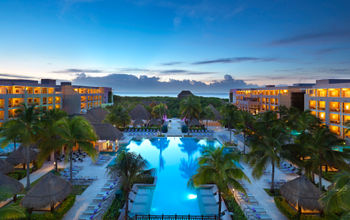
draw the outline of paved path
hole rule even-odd
[[[49,161],[51,162],[45,162],[41,168],[30,174],[30,181],[31,183],[37,180],[53,169],[54,169],[54,165],[53,162]],[[18,181],[21,182],[25,187],[26,185],[27,181],[26,177]]]
[[[93,183],[80,195],[76,195],[76,200],[73,206],[66,214],[62,220],[74,220],[79,219],[79,217],[87,208],[93,201],[97,194],[101,192],[101,188],[102,188],[109,178],[106,172],[106,168],[109,163],[114,157],[104,164],[105,165],[100,166],[92,164],[90,157],[87,157],[82,163],[78,163],[75,165],[83,166],[83,170],[78,173],[79,176],[84,176],[97,177],[97,180],[93,181]]]
[[[168,125],[168,131],[166,135],[182,135],[181,128],[181,122],[183,122],[179,119],[173,118],[169,120],[171,120],[171,121]]]

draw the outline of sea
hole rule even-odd
[[[122,96],[144,97],[159,96],[173,97],[177,97],[178,93],[138,93],[120,92],[116,92],[112,93],[115,95]],[[214,97],[224,99],[229,99],[229,93],[197,93],[193,92],[193,94],[197,96],[210,97]]]

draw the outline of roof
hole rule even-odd
[[[143,120],[149,120],[150,118],[150,114],[144,106],[140,104],[138,104],[135,108],[130,111],[129,114],[130,115],[132,120],[140,119]]]
[[[62,201],[71,193],[72,187],[71,183],[61,177],[50,172],[40,179],[38,183],[33,186],[28,192],[22,200],[21,203],[25,208],[32,208],[36,209],[43,208],[49,205],[50,206]]]
[[[106,117],[108,113],[108,111],[102,108],[93,108],[95,109],[88,110],[86,114],[82,115],[91,123],[102,123]]]
[[[134,128],[135,127],[139,125],[144,125],[144,124],[143,120],[139,119],[136,119],[133,124]]]
[[[192,95],[193,97],[193,93],[191,91],[187,90],[184,90],[180,92],[177,96],[180,100],[181,99]]]
[[[318,201],[321,195],[321,193],[317,187],[309,180],[304,176],[301,176],[297,178],[290,181],[286,183],[280,187],[280,192],[283,197],[288,201],[296,206],[298,205],[304,209],[315,210],[321,210],[322,208],[319,202]]]
[[[192,119],[192,120],[188,122],[188,126],[200,126],[201,125],[199,121],[196,119]]]
[[[12,171],[13,169],[13,165],[9,163],[5,160],[4,159],[0,159],[0,173],[5,174],[6,174]]]
[[[110,140],[112,141],[119,140],[123,137],[123,133],[112,125],[108,123],[92,123],[92,125],[97,135],[99,140]]]
[[[10,154],[7,158],[6,161],[12,164],[12,165],[23,164],[27,162],[26,157],[26,148],[21,145],[17,150],[11,153]],[[35,160],[38,153],[34,150],[32,145],[30,148],[29,146],[29,160],[30,162]]]
[[[17,194],[22,191],[24,187],[23,186],[20,182],[13,178],[0,173],[0,188],[5,189],[3,190],[7,191],[12,194]]]
[[[162,121],[159,119],[151,119],[149,123],[147,124],[150,126],[158,126],[162,125]]]
[[[219,111],[211,104],[207,106],[212,110],[212,111],[215,117],[215,120],[219,121],[220,119],[221,121],[222,117]]]

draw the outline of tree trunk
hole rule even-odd
[[[315,183],[315,176],[313,171],[311,175],[312,177],[312,182]]]
[[[72,183],[72,164],[73,166],[72,159],[72,152],[71,150],[69,155],[70,159],[70,180]]]
[[[246,142],[246,134],[244,132],[244,143],[243,150],[243,154],[245,154]]]
[[[319,189],[322,193],[322,165],[320,165],[319,168]]]
[[[16,151],[16,140],[15,139],[13,140],[14,146],[14,150],[12,151]]]
[[[25,146],[26,150],[26,177],[27,181],[26,188],[28,191],[30,188],[30,168],[29,153],[29,146]]]
[[[275,166],[273,161],[272,163],[272,167],[271,182],[271,187],[270,192],[273,193],[274,193],[274,186],[275,172]]]
[[[58,172],[58,162],[57,164],[58,160],[57,162],[57,156],[56,152],[54,152],[54,156],[55,166],[55,171]]]
[[[220,220],[221,218],[221,202],[222,204],[221,197],[221,192],[222,191],[218,190],[218,198],[219,202],[218,209],[218,219]]]
[[[129,192],[126,192],[126,201],[125,208],[124,219],[127,220],[128,220],[128,214],[129,200]]]
[[[232,133],[231,135],[232,132],[230,127],[229,126],[230,138],[230,143],[232,143]]]

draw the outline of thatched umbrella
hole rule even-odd
[[[321,195],[321,193],[319,189],[309,180],[304,176],[301,176],[297,178],[290,181],[286,183],[282,186],[280,188],[280,192],[283,197],[290,203],[295,207],[299,210],[297,211],[301,213],[301,209],[312,210],[322,210],[322,208],[319,202],[318,201]]]
[[[132,120],[136,120],[138,119],[145,120],[149,120],[150,118],[150,114],[144,106],[140,104],[138,104],[135,108],[130,111],[129,114]]]
[[[0,188],[3,189],[8,192],[12,194],[14,194],[14,200],[16,200],[16,195],[24,189],[23,184],[18,181],[17,180],[13,178],[0,173]]]
[[[197,119],[193,119],[188,122],[188,126],[191,126],[189,127],[194,126],[200,126],[201,125],[199,121]]]
[[[54,173],[48,172],[45,176],[41,178],[39,182],[31,189],[29,191],[22,200],[21,203],[22,206],[31,210],[34,209],[40,209],[45,207],[50,206],[52,212],[56,203],[61,202],[71,193],[72,187],[71,183],[64,179],[59,176],[52,174]]]
[[[216,121],[218,121],[222,119],[222,117],[219,111],[211,104],[207,106],[210,108],[214,115]]]
[[[21,164],[26,164],[26,148],[21,145],[17,150],[13,152],[8,156],[6,160],[10,163],[14,165]],[[37,153],[34,149],[33,151],[33,146],[29,147],[29,162],[31,162],[35,160],[37,155]]]
[[[106,117],[108,113],[108,111],[102,108],[93,108],[95,109],[88,110],[86,114],[82,115],[91,123],[102,123],[103,121]]]
[[[139,119],[136,119],[133,124],[134,127],[136,127],[140,125],[140,126],[144,125],[144,124],[143,120]]]
[[[0,173],[5,174],[6,174],[12,171],[13,169],[13,165],[9,163],[5,160],[4,159],[0,159]]]
[[[101,140],[109,140],[113,141],[122,139],[123,135],[123,134],[120,130],[116,128],[112,125],[108,123],[99,123],[97,124],[93,123],[92,125],[100,141]]]
[[[151,119],[149,123],[147,124],[150,126],[158,126],[162,125],[162,121],[159,119]]]

